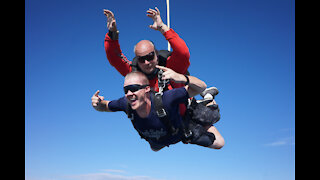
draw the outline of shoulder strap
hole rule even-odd
[[[129,65],[132,67],[132,71],[138,71],[143,72],[139,69],[138,64],[138,58],[136,57],[134,57],[131,64]]]
[[[147,137],[142,134],[136,127],[135,125],[135,121],[133,113],[133,111],[130,104],[128,102],[127,104],[126,113],[129,119],[130,119],[133,126],[140,136],[141,138],[147,140]]]
[[[178,131],[179,130],[178,128],[176,129],[172,124],[168,116],[168,113],[163,106],[162,98],[163,92],[165,89],[166,85],[166,81],[162,80],[162,71],[161,69],[158,73],[158,78],[159,92],[155,93],[154,96],[154,104],[155,110],[157,115],[161,121],[166,127],[168,131],[170,134],[175,135]]]

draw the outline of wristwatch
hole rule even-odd
[[[187,81],[183,84],[188,85],[190,81],[189,82],[189,77],[187,75],[183,75],[185,76]]]
[[[109,33],[108,33],[110,38],[113,40],[118,40],[119,35],[119,31],[110,31],[109,29]]]

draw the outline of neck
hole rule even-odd
[[[140,72],[142,72],[147,76],[148,80],[150,80],[157,76],[159,70],[160,69],[156,68],[149,74],[147,74],[142,71]]]
[[[149,114],[151,109],[151,103],[150,99],[146,99],[145,103],[140,107],[137,109],[136,110],[137,114],[142,118],[144,118],[148,117]]]

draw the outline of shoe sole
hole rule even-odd
[[[215,90],[216,94],[212,94],[210,95],[215,96],[219,94],[219,90],[215,87],[211,87],[206,89],[201,93],[199,94],[203,97],[209,92],[213,89]]]

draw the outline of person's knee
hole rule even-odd
[[[209,147],[213,149],[220,149],[225,145],[225,141],[224,139],[216,128],[217,127],[212,126],[210,127],[205,127],[208,128],[207,131],[213,133],[215,136],[215,140]]]
[[[153,149],[151,146],[152,151],[157,152],[162,149]]]
[[[215,149],[222,149],[220,148],[224,147],[225,143],[224,139],[221,137],[217,137],[217,138],[213,143],[213,144],[209,146],[210,148]]]
[[[166,146],[160,146],[153,143],[149,142],[150,147],[152,150],[152,151],[157,152]]]
[[[224,145],[224,143],[220,143],[216,145],[212,148],[217,149],[221,149]]]

